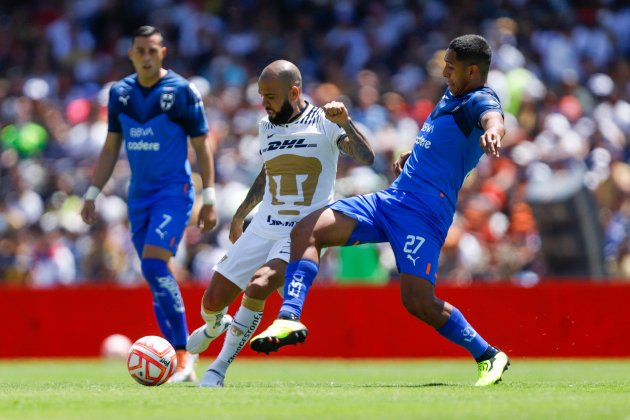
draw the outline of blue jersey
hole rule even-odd
[[[398,271],[422,277],[435,284],[438,272],[439,254],[452,221],[458,193],[467,175],[477,164],[483,153],[478,141],[483,131],[479,120],[488,111],[502,112],[498,96],[489,88],[484,87],[455,98],[448,90],[427,119],[417,137],[416,142],[401,174],[388,189],[371,194],[339,200],[328,207],[355,219],[357,223],[346,245],[386,241],[391,244],[396,260]]]
[[[479,144],[480,135],[484,132],[480,122],[481,118],[486,112],[495,111],[503,114],[500,102],[495,92],[490,87],[482,87],[461,96],[454,97],[448,89],[425,122],[416,139],[415,144],[401,174],[390,187],[400,190],[423,193],[446,198],[454,214],[458,193],[467,175],[473,170],[484,153]],[[447,222],[447,230],[453,218]]]
[[[108,109],[108,131],[122,134],[131,170],[129,198],[142,198],[159,192],[163,194],[169,191],[181,191],[191,186],[191,168],[187,158],[188,154],[188,137],[197,137],[207,133],[208,127],[201,98],[197,90],[185,79],[170,70],[156,84],[149,88],[145,88],[140,85],[135,74],[127,77],[114,84],[110,91]]]

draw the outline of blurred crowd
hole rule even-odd
[[[504,106],[507,132],[499,160],[484,157],[461,191],[458,209],[441,256],[440,282],[452,284],[505,281],[532,284],[548,276],[539,233],[527,195],[528,185],[547,182],[559,171],[582,177],[584,185],[596,198],[608,277],[630,280],[630,4],[614,0],[584,1],[573,7],[568,0],[492,0],[443,2],[436,0],[273,0],[261,2],[250,0],[136,0],[9,1],[0,4],[0,283],[43,287],[91,282],[142,283],[138,260],[130,240],[126,216],[126,192],[130,169],[123,154],[108,185],[97,201],[100,221],[90,228],[80,220],[79,209],[107,130],[106,106],[109,84],[133,72],[126,55],[133,29],[148,23],[164,32],[168,49],[165,65],[191,80],[203,94],[215,155],[219,226],[203,236],[191,222],[172,265],[178,280],[205,283],[230,243],[227,236],[231,218],[261,167],[256,123],[263,114],[256,83],[259,70],[279,57],[295,62],[302,71],[305,97],[317,105],[341,99],[371,140],[378,157],[372,167],[359,167],[341,156],[336,192],[340,197],[373,191],[387,186],[393,179],[392,162],[413,144],[417,131],[445,89],[442,57],[450,39],[465,33],[481,33],[492,43],[494,55],[488,84],[498,92]],[[324,258],[322,277],[336,281],[388,281],[395,276],[395,263],[388,245],[367,245],[358,252],[330,250]]]

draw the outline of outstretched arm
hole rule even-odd
[[[81,216],[84,222],[88,224],[92,224],[96,222],[95,199],[98,194],[103,188],[111,176],[117,161],[122,143],[122,136],[120,133],[108,132],[102,149],[97,162],[91,185],[86,194],[84,203],[81,212]]]
[[[259,174],[254,181],[244,200],[243,201],[236,211],[231,224],[229,236],[230,241],[235,242],[242,234],[245,217],[254,209],[257,204],[261,202],[263,198],[266,179],[266,173],[264,165]]]
[[[500,157],[501,140],[505,134],[505,130],[503,116],[498,112],[491,111],[484,114],[481,119],[481,125],[485,131],[480,138],[480,146],[488,156]]]
[[[204,135],[191,138],[191,143],[195,151],[199,168],[203,189],[204,202],[199,212],[197,226],[204,232],[210,231],[217,224],[217,218],[214,203],[215,199],[214,186],[214,169],[213,156],[207,135]]]
[[[341,140],[338,144],[340,149],[345,153],[351,156],[359,162],[366,165],[370,165],[374,162],[375,156],[374,151],[365,137],[358,129],[352,121],[344,104],[337,101],[333,101],[323,106],[326,118],[342,127],[346,133],[346,137]]]

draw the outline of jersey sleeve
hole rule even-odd
[[[108,132],[122,133],[122,128],[120,122],[118,118],[118,100],[119,94],[118,89],[116,84],[113,84],[110,88],[108,102]]]
[[[186,101],[185,102],[185,108],[183,118],[184,123],[183,125],[187,134],[191,137],[196,137],[204,135],[208,132],[208,126],[202,99],[200,94],[196,87],[192,83],[188,83],[184,89]]]
[[[484,114],[491,111],[499,112],[499,113],[504,116],[500,101],[496,96],[489,92],[483,90],[471,97],[471,106],[470,104],[471,113],[474,119],[476,126],[481,127],[481,119]]]

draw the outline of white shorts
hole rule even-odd
[[[226,254],[213,268],[216,271],[238,286],[243,291],[249,283],[254,273],[263,265],[267,262],[273,259],[279,259],[288,263],[290,258],[290,238],[275,240],[268,239],[261,237],[247,229],[240,238],[229,249]]]

